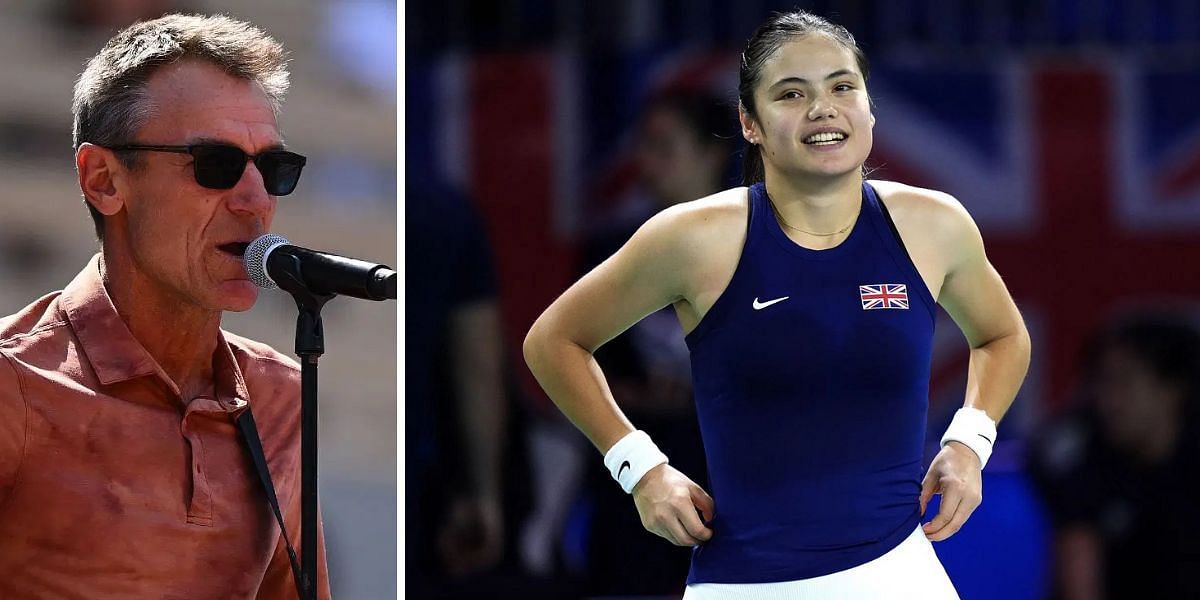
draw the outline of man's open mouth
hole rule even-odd
[[[232,242],[230,243],[222,244],[217,247],[221,251],[239,258],[243,257],[249,244],[248,242]]]

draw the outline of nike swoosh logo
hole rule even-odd
[[[617,477],[619,479],[623,470],[630,467],[630,465],[629,461],[624,461],[621,465],[618,471]]]
[[[994,443],[993,440],[987,437],[982,434],[976,434],[980,437],[986,440],[990,443]]]
[[[767,301],[768,302],[759,302],[756,296],[753,302],[753,306],[754,310],[760,310],[764,308],[768,307],[774,304],[781,302],[790,298],[790,296],[783,297]]]

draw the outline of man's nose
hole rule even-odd
[[[253,161],[248,161],[240,179],[233,189],[233,195],[229,202],[230,211],[252,213],[256,215],[263,215],[271,210],[274,205],[274,198],[267,193],[263,176]]]

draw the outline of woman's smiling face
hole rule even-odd
[[[872,149],[874,120],[863,76],[850,49],[826,34],[814,33],[797,37],[784,43],[775,54],[766,61],[754,92],[754,115],[741,114],[744,137],[761,146],[765,170],[785,176],[839,176],[860,169]]]

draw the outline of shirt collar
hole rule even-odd
[[[222,408],[228,412],[239,413],[246,408],[249,398],[249,393],[242,371],[236,358],[233,345],[228,344],[224,330],[218,330],[218,342],[214,359],[214,375],[216,382],[216,394]]]
[[[154,374],[157,369],[156,362],[135,338],[117,312],[101,280],[99,266],[100,254],[95,254],[87,265],[64,289],[59,301],[87,359],[102,384],[109,385],[138,377]]]
[[[60,304],[93,370],[103,385],[109,385],[148,375],[162,374],[155,360],[134,336],[118,313],[102,282],[99,266],[100,254],[96,254],[87,265],[64,290],[60,298]],[[222,408],[230,412],[240,412],[248,403],[249,393],[233,347],[229,344],[223,330],[218,330],[218,341],[213,360],[216,395]],[[172,382],[169,387],[176,389]]]

